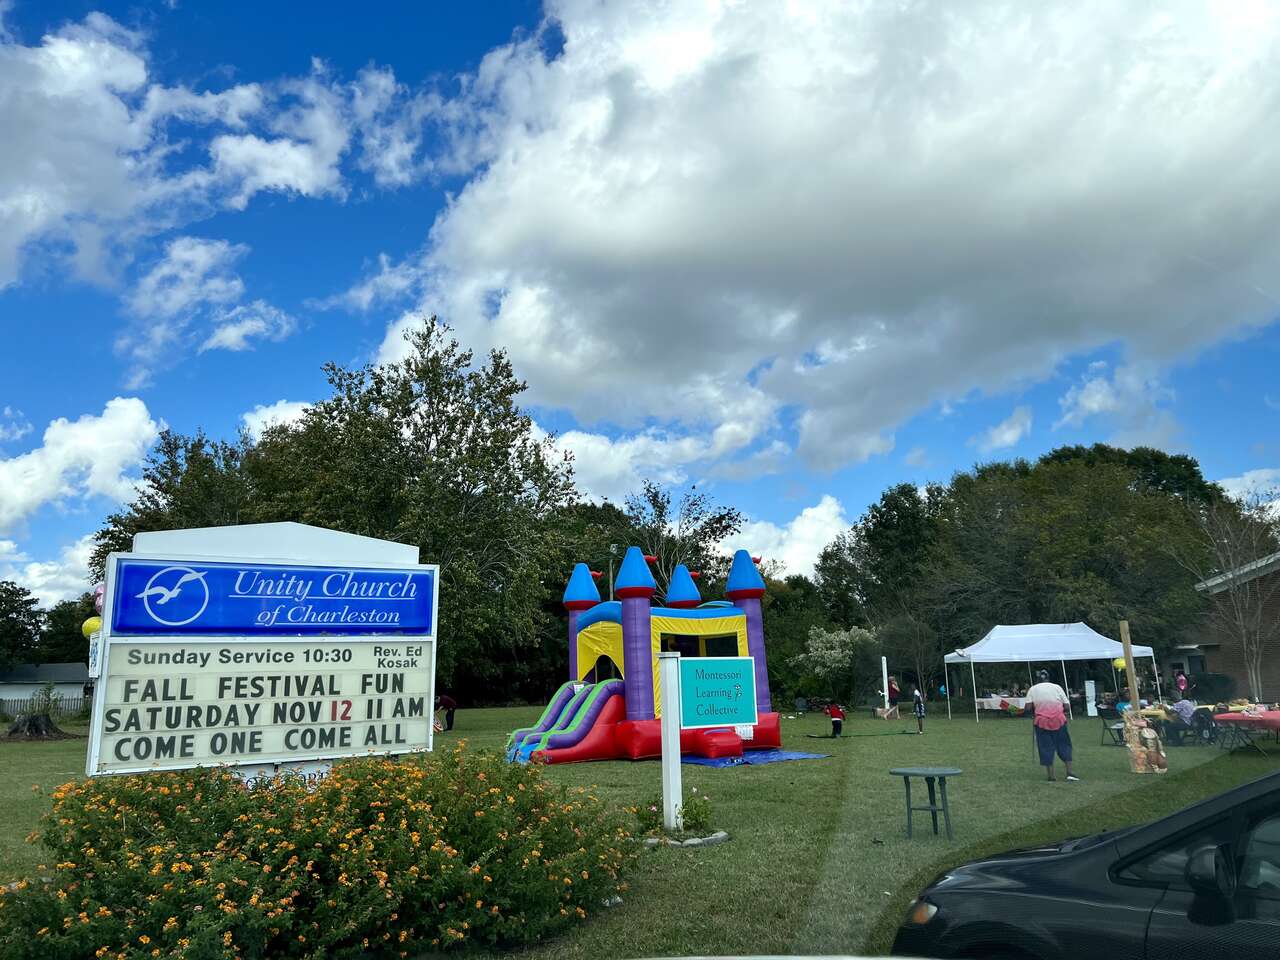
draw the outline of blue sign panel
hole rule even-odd
[[[110,630],[115,635],[193,634],[295,635],[388,633],[421,635],[434,633],[435,570],[416,568],[400,569],[291,566],[274,564],[121,559],[116,565]]]

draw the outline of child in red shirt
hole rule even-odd
[[[826,708],[826,712],[831,719],[832,725],[832,730],[831,737],[834,738],[841,736],[842,725],[845,714],[839,704],[833,703]]]

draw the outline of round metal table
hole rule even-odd
[[[924,811],[931,813],[933,833],[938,834],[938,813],[942,812],[948,841],[954,839],[949,810],[946,785],[947,778],[962,775],[962,769],[951,767],[902,767],[889,770],[891,775],[902,777],[905,789],[907,824],[907,837],[911,838],[913,834],[913,811]],[[911,777],[919,777],[925,780],[929,799],[928,805],[913,806],[911,794]]]

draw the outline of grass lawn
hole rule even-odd
[[[905,735],[909,721],[847,720],[849,737],[836,741],[806,737],[828,730],[824,717],[783,720],[785,747],[833,754],[829,759],[723,769],[684,766],[684,782],[713,798],[716,824],[730,831],[732,842],[707,849],[644,850],[621,907],[603,910],[571,935],[528,951],[531,957],[581,958],[702,954],[824,954],[886,951],[907,900],[937,873],[956,862],[1019,845],[1105,829],[1150,819],[1277,768],[1279,756],[1224,755],[1214,748],[1170,749],[1170,774],[1161,778],[1130,775],[1124,749],[1098,745],[1099,720],[1073,724],[1079,783],[1046,783],[1033,757],[1027,721],[928,718],[926,736]],[[23,842],[49,803],[31,792],[33,782],[47,789],[81,773],[86,740],[42,744],[0,744],[0,880],[31,872],[39,852]],[[956,838],[954,844],[917,827],[915,839],[906,841],[901,780],[886,773],[894,765],[947,765],[965,770],[949,787]],[[550,767],[548,777],[568,785],[591,784],[621,805],[648,802],[661,790],[658,763],[613,762]],[[458,729],[437,739],[441,748],[464,736],[474,748],[500,748],[509,730],[536,721],[537,707],[457,711]]]

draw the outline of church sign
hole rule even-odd
[[[349,566],[240,559],[114,554],[109,558],[100,675],[95,692],[87,772],[96,775],[231,764],[268,774],[286,765],[318,773],[327,761],[342,757],[430,750],[432,737],[438,573],[434,565]]]

